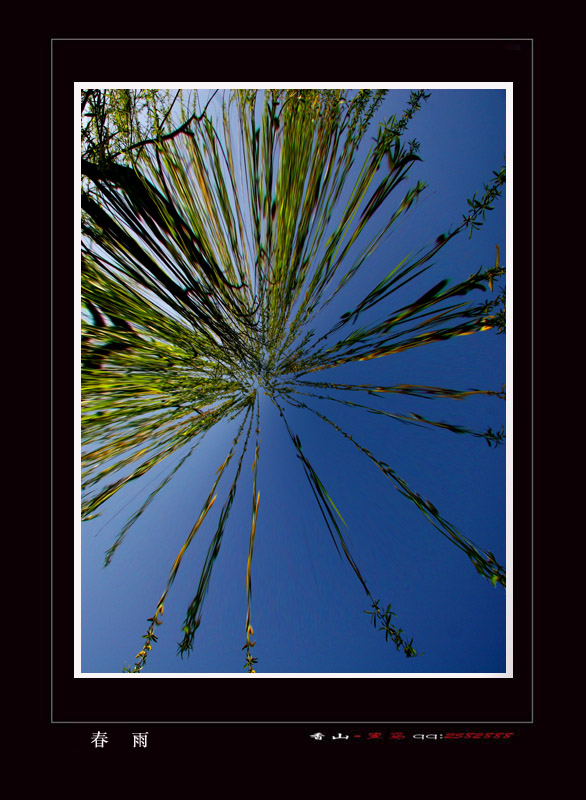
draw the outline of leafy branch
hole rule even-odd
[[[390,603],[384,611],[379,605],[380,600],[372,601],[372,611],[367,610],[363,613],[370,615],[374,628],[385,633],[385,641],[390,640],[395,644],[397,651],[403,650],[407,658],[420,656],[424,653],[418,653],[412,645],[413,639],[407,640],[403,638],[404,629],[398,628],[392,624],[392,617],[397,615],[391,609]],[[381,624],[377,627],[377,622]]]

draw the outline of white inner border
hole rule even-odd
[[[513,82],[451,82],[349,83],[344,81],[335,83],[314,81],[310,83],[252,82],[239,82],[224,86],[216,83],[152,82],[140,83],[75,81],[74,86],[75,153],[76,163],[74,192],[77,198],[81,181],[81,145],[78,126],[79,100],[81,88],[118,89],[259,89],[278,88],[325,89],[334,88],[357,89],[504,89],[506,93],[506,242],[505,263],[507,268],[506,397],[506,551],[507,577],[506,604],[506,673],[292,673],[166,673],[81,673],[81,485],[79,455],[81,448],[81,429],[78,419],[75,423],[75,488],[78,504],[74,511],[74,549],[75,567],[74,590],[74,678],[215,678],[246,679],[283,678],[378,678],[401,679],[426,678],[513,678],[513,416],[512,411],[513,385],[513,316],[510,312],[513,306],[513,99]],[[75,330],[74,335],[76,364],[80,363],[81,355],[78,325],[81,312],[81,255],[78,243],[81,226],[81,208],[78,202],[76,209],[74,236],[74,259],[75,267],[74,286]],[[75,394],[77,407],[81,408],[81,373],[75,370]]]

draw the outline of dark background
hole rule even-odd
[[[408,679],[396,685],[384,679],[354,680],[285,679],[244,682],[226,680],[213,693],[182,680],[73,679],[73,517],[75,506],[73,475],[73,422],[76,418],[71,369],[71,312],[74,260],[71,234],[73,214],[73,81],[87,79],[140,81],[151,76],[161,80],[181,75],[204,81],[262,79],[268,72],[280,80],[343,80],[348,63],[351,77],[359,81],[409,80],[425,76],[434,81],[513,81],[515,154],[514,245],[516,287],[531,287],[533,282],[532,235],[532,42],[530,36],[487,39],[450,40],[222,40],[172,41],[76,39],[55,38],[46,42],[42,51],[43,115],[47,124],[41,145],[44,197],[51,195],[52,221],[46,203],[42,204],[40,332],[53,328],[53,342],[39,334],[42,350],[39,425],[43,457],[40,461],[41,557],[39,567],[41,638],[40,675],[35,682],[41,710],[40,723],[57,747],[67,745],[68,752],[93,750],[89,739],[96,730],[108,731],[112,750],[132,748],[131,732],[148,731],[152,750],[190,748],[196,743],[250,741],[307,742],[311,747],[343,745],[314,741],[309,734],[319,731],[353,735],[355,742],[366,742],[368,732],[381,731],[387,736],[385,748],[403,746],[413,732],[482,731],[514,731],[517,737],[529,735],[534,725],[533,701],[532,584],[532,292],[515,293],[515,536],[514,679]],[[406,741],[389,741],[388,733],[399,730],[407,733]],[[47,406],[53,375],[53,419]],[[222,719],[242,719],[242,725],[222,726]],[[449,747],[472,747],[459,741]],[[52,516],[50,480],[53,474]],[[222,695],[221,708],[214,697]]]

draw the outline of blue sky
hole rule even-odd
[[[505,592],[478,575],[466,556],[440,535],[367,458],[320,419],[304,410],[287,409],[288,422],[347,524],[344,535],[373,596],[397,612],[394,619],[424,656],[408,660],[368,622],[368,598],[348,563],[337,555],[285,427],[267,397],[261,401],[261,438],[257,485],[261,495],[252,572],[252,619],[259,676],[269,674],[390,674],[504,673],[506,668]],[[163,477],[182,456],[178,453],[143,479],[124,488],[113,506],[81,529],[81,673],[120,673],[123,665],[133,663],[174,561],[222,464],[238,427],[238,420],[218,426],[210,433],[131,530],[107,570],[102,568],[104,553],[128,517],[141,503],[155,474]],[[409,184],[422,179],[429,185],[420,200],[317,324],[324,325],[362,298],[394,265],[460,222],[469,198],[505,163],[505,89],[435,89],[409,126],[407,137],[421,142],[420,158],[409,174]],[[506,517],[505,447],[489,448],[484,440],[408,425],[324,400],[314,405],[376,456],[391,465],[417,492],[430,499],[443,515],[473,541],[505,563]],[[220,485],[216,514],[199,532],[184,559],[167,600],[157,642],[148,658],[146,674],[234,674],[243,676],[246,606],[245,576],[250,526],[252,445],[246,454],[239,486],[205,604],[192,655],[183,660],[175,656],[185,612],[193,596],[217,516],[235,470],[236,456]],[[313,378],[344,383],[406,384],[499,390],[505,381],[505,338],[489,331],[319,373]],[[494,263],[497,244],[505,264],[506,205],[504,194],[471,239],[463,232],[438,254],[432,269],[412,288],[411,299],[445,277],[454,282]],[[500,430],[505,421],[505,402],[481,395],[463,400],[428,400],[391,395],[380,401],[353,393],[349,399],[400,413],[413,412],[472,428]],[[408,89],[390,91],[380,115],[400,114],[410,93]]]

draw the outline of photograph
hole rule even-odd
[[[501,676],[511,670],[507,655],[507,549],[512,543],[506,491],[512,492],[512,444],[506,426],[512,382],[506,344],[513,320],[504,313],[511,197],[506,175],[512,156],[512,83],[348,84],[255,85],[77,85],[81,160],[78,369],[81,406],[80,447],[81,522],[79,592],[81,675],[289,677]]]

